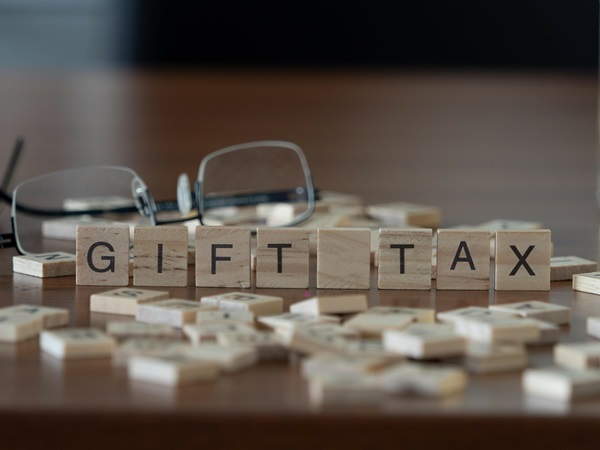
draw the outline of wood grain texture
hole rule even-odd
[[[53,252],[49,253],[21,255],[13,257],[13,271],[17,273],[21,273],[42,278],[46,278],[75,275],[76,271],[76,256],[65,252]]]
[[[444,290],[489,290],[490,262],[490,236],[489,231],[461,230],[454,230],[444,229],[438,230],[437,249],[437,289]]]
[[[79,226],[77,228],[76,254],[77,258],[76,279],[76,285],[117,286],[127,286],[129,282],[129,247],[130,239],[129,226],[125,225],[99,226]]]
[[[186,227],[176,226],[141,227],[137,226],[134,231],[134,255],[133,282],[134,286],[186,286],[188,282],[188,231]]]
[[[272,229],[262,228],[257,230],[256,261],[256,288],[309,288],[309,230],[295,228],[281,229]]]
[[[346,229],[337,228],[333,229],[318,229],[317,268],[317,288],[322,289],[368,289],[370,285],[370,265],[371,231],[367,229]]]
[[[90,311],[103,313],[135,316],[139,304],[166,299],[169,297],[169,293],[164,291],[146,290],[131,288],[120,288],[113,290],[92,294],[90,298]]]

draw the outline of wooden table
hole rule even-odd
[[[131,166],[141,174],[157,198],[173,197],[177,175],[183,170],[194,176],[203,155],[226,145],[258,139],[288,139],[304,148],[319,188],[360,194],[368,204],[398,200],[441,206],[444,226],[479,223],[496,218],[537,220],[552,230],[556,254],[598,258],[598,222],[596,197],[596,78],[590,75],[459,73],[398,73],[232,72],[188,73],[0,73],[0,169],[6,163],[15,135],[24,134],[29,142],[14,182],[49,171],[90,164],[119,164]],[[427,448],[468,445],[472,448],[537,447],[597,446],[600,400],[564,405],[535,401],[522,395],[519,374],[471,376],[468,390],[463,396],[439,401],[389,397],[385,401],[364,405],[310,405],[306,385],[295,366],[268,363],[208,385],[172,390],[128,381],[125,370],[105,361],[62,363],[40,352],[36,339],[17,345],[0,345],[0,421],[4,445],[39,447],[49,444],[103,449],[115,445],[154,448],[184,444],[222,448],[373,448],[404,446]],[[537,298],[573,307],[573,322],[563,333],[561,341],[586,340],[584,318],[600,312],[600,297],[571,291],[569,282],[553,283],[550,293],[428,291],[424,292],[378,291],[374,281],[368,294],[371,304],[435,307],[439,311],[469,305],[484,305]],[[12,250],[0,251],[0,304],[29,303],[67,307],[71,313],[71,325],[103,326],[109,316],[89,313],[89,295],[104,288],[76,287],[72,277],[43,280],[11,273]],[[531,366],[551,364],[551,347],[530,349]],[[193,299],[220,289],[169,288],[173,296]],[[304,290],[256,290],[284,295],[287,305],[306,296]],[[1,214],[0,231],[8,231],[6,208]],[[309,295],[317,292],[313,278]]]

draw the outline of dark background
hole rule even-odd
[[[369,67],[382,66],[409,68],[498,68],[573,70],[596,70],[598,57],[598,0],[512,0],[491,2],[478,0],[436,1],[370,1],[362,0],[254,2],[250,1],[178,1],[138,0],[134,4],[131,34],[131,52],[125,63],[145,67],[170,66],[186,67],[234,65],[273,66]]]

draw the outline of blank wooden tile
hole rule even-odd
[[[495,290],[537,291],[550,291],[550,268],[551,246],[551,235],[550,230],[539,230],[509,231],[497,230],[496,237],[495,280]]]
[[[573,400],[588,398],[594,398],[600,396],[600,373],[596,371],[582,371],[558,367],[547,367],[549,368],[531,369],[527,369],[523,374],[522,379],[523,391],[528,395],[549,400],[567,402]]]
[[[160,323],[169,325],[173,327],[181,328],[184,324],[196,322],[196,312],[216,309],[215,307],[207,305],[194,301],[179,299],[170,299],[149,303],[143,303],[138,305],[136,313],[136,320],[145,323]]]
[[[363,336],[370,337],[380,337],[384,330],[391,329],[402,329],[414,322],[413,316],[404,314],[386,313],[379,311],[369,311],[358,314],[345,322],[343,326],[359,333]]]
[[[225,346],[213,344],[204,344],[206,345],[197,346],[185,351],[184,354],[187,357],[216,364],[220,372],[227,373],[232,373],[252,367],[258,362],[258,354],[255,349],[247,346]]]
[[[378,289],[397,289],[424,290],[431,289],[432,261],[432,229],[415,230],[379,229],[378,261]]]
[[[458,367],[443,365],[422,364],[414,363],[407,363],[403,364],[398,364],[384,370],[380,375],[380,383],[385,393],[406,395],[414,397],[438,398],[449,397],[464,392],[467,387],[468,378],[464,370]]]
[[[176,226],[137,226],[134,231],[134,265],[133,282],[134,286],[177,286],[182,287],[187,286],[188,264],[188,231],[186,227]]]
[[[10,312],[1,311],[0,314],[0,342],[6,342],[13,343],[20,342],[38,335],[43,327],[43,320],[41,315],[17,314]]]
[[[169,325],[163,324],[152,324],[130,321],[111,321],[106,324],[106,330],[107,334],[120,338],[133,337],[169,337],[173,336],[173,329]]]
[[[415,323],[401,330],[384,330],[383,337],[384,348],[389,351],[395,352],[416,359],[428,359],[455,356],[464,354],[466,346],[466,339],[456,333],[452,325],[444,324],[435,324]]]
[[[371,233],[369,229],[318,229],[317,269],[317,288],[322,289],[368,289],[370,284],[370,247]]]
[[[46,353],[60,359],[82,359],[105,358],[111,357],[113,352],[116,347],[116,342],[110,337],[100,331],[93,328],[70,328],[52,331],[45,330],[40,333],[40,348]]]
[[[75,275],[76,269],[76,256],[65,252],[50,252],[52,253],[30,254],[13,257],[13,271],[15,272],[42,278],[58,277]]]
[[[454,230],[445,229],[438,230],[437,247],[437,290],[489,290],[490,265],[489,245],[490,237],[489,232],[485,231],[465,230]]]
[[[247,293],[239,292],[232,292],[230,293],[201,297],[201,303],[205,305],[210,305],[216,307],[221,310],[228,311],[237,311],[242,310],[251,312],[257,316],[282,314],[283,310],[283,298],[276,296],[271,296]]]
[[[577,370],[600,370],[600,342],[580,342],[576,343],[565,343],[554,346],[554,361],[557,365]]]
[[[126,315],[135,315],[139,304],[152,302],[169,298],[169,292],[164,291],[146,290],[135,288],[119,288],[117,289],[90,295],[90,311],[104,313]]]
[[[264,316],[259,318],[258,321],[263,324],[275,329],[281,328],[285,328],[289,329],[298,326],[310,325],[320,323],[327,323],[340,324],[340,317],[329,315],[321,315],[303,314],[291,312],[278,315],[270,316]]]
[[[552,257],[550,261],[551,281],[557,281],[572,280],[573,275],[594,272],[599,268],[597,262],[592,261],[575,256],[567,256],[565,257]]]
[[[521,302],[490,306],[491,311],[492,310],[503,312],[529,318],[533,318],[556,324],[569,324],[571,316],[571,309],[565,306],[544,302],[532,300],[532,301]]]
[[[368,306],[367,297],[363,294],[347,294],[345,295],[319,296],[315,297],[295,303],[290,306],[290,312],[316,316],[326,314],[345,314],[366,311]]]
[[[217,287],[250,288],[250,235],[250,228],[222,227],[213,227],[199,226],[196,230],[196,287]]]
[[[130,379],[145,382],[172,387],[196,384],[215,380],[218,376],[218,367],[216,363],[209,361],[204,361],[189,357],[185,355],[177,353],[178,354],[168,354],[149,356],[132,356],[129,361],[128,366],[128,375]]]
[[[420,205],[401,202],[373,205],[366,207],[366,212],[368,216],[375,218],[383,222],[387,226],[399,227],[410,226],[416,226],[426,228],[438,228],[441,221],[441,211],[439,207]]]
[[[42,327],[46,329],[59,327],[68,325],[69,321],[69,309],[61,308],[24,304],[14,306],[0,309],[0,314],[13,314],[34,317],[41,317],[42,321]]]
[[[503,373],[522,369],[526,367],[527,363],[527,356],[525,348],[521,345],[515,344],[489,344],[472,341],[469,341],[465,357],[465,364],[468,370],[473,373],[482,374]]]
[[[129,285],[129,248],[130,240],[129,227],[125,225],[117,225],[100,227],[96,226],[86,226],[79,225],[77,229],[76,256],[77,254],[76,285],[94,285],[125,286]]]
[[[274,229],[261,228],[257,230],[256,265],[256,287],[261,288],[309,288],[309,230],[298,228]]]
[[[579,274],[573,275],[572,288],[573,290],[583,292],[600,295],[600,272],[590,272],[592,273]]]

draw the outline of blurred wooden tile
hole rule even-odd
[[[332,324],[318,324],[314,326],[306,326],[277,329],[277,333],[281,336],[285,345],[294,351],[306,354],[331,353],[342,353],[347,350],[350,341],[347,336],[341,333],[349,331]],[[336,329],[331,327],[338,327]]]
[[[77,258],[76,285],[94,285],[125,286],[129,285],[129,248],[130,240],[129,227],[125,225],[101,226],[86,226],[78,225],[77,230],[76,254]]]
[[[335,374],[341,375],[348,374],[366,374],[375,372],[393,363],[389,358],[374,356],[339,354],[319,354],[302,360],[301,369],[303,377],[308,379],[322,375]],[[400,360],[394,362],[400,362]]]
[[[592,316],[587,318],[586,323],[586,328],[587,334],[594,337],[598,339],[600,339],[600,316]]]
[[[174,286],[185,287],[188,283],[188,231],[186,227],[178,226],[137,226],[134,231],[134,261],[133,286]]]
[[[208,342],[213,343],[217,341],[217,336],[219,333],[223,334],[227,333],[248,334],[253,334],[258,332],[253,326],[244,323],[226,322],[216,322],[214,323],[201,323],[187,324],[183,326],[183,332],[190,340],[191,344],[195,346],[204,344]]]
[[[432,229],[415,230],[379,229],[378,263],[378,289],[420,289],[424,290],[431,289],[432,261]]]
[[[290,351],[284,346],[283,341],[280,335],[270,332],[259,331],[252,333],[232,333],[228,332],[224,333],[217,333],[217,343],[224,346],[246,346],[256,350],[259,362],[288,361]]]
[[[366,311],[368,306],[367,297],[363,294],[347,294],[345,295],[321,296],[315,297],[295,303],[290,306],[290,312],[315,316],[326,314],[343,314]]]
[[[472,341],[467,344],[467,350],[465,356],[465,364],[469,371],[474,373],[481,374],[503,373],[522,369],[526,367],[527,363],[527,356],[525,348],[521,345],[515,344],[489,344]]]
[[[258,354],[255,349],[247,346],[225,346],[213,344],[204,344],[206,345],[197,346],[185,351],[184,355],[190,358],[215,364],[218,366],[220,372],[227,373],[232,373],[252,367],[258,362]]]
[[[226,227],[213,227],[199,226],[196,230],[196,266],[195,271],[197,287],[217,287],[250,288],[251,263],[250,258],[250,238],[251,234],[249,228]]]
[[[481,342],[492,343],[504,342],[523,343],[539,339],[540,333],[540,327],[535,321],[523,318],[515,317],[505,317],[489,315],[490,316],[472,317],[464,317],[454,322],[456,332],[470,340]]]
[[[527,395],[550,400],[566,402],[573,400],[588,398],[594,398],[600,396],[600,373],[596,371],[581,371],[558,367],[549,367],[545,368],[528,369],[523,373],[522,380],[523,391]]]
[[[368,216],[372,217],[382,222],[386,226],[394,227],[415,226],[426,228],[438,228],[441,221],[441,212],[440,208],[432,206],[427,206],[401,202],[381,204],[367,206],[365,210]]]
[[[134,288],[120,288],[90,295],[90,311],[95,312],[124,315],[129,315],[136,316],[138,304],[147,303],[169,298],[169,292],[163,291],[145,290]]]
[[[438,230],[437,247],[437,290],[489,290],[490,265],[489,247],[490,235],[487,231],[465,230],[454,230],[445,229]]]
[[[550,230],[508,231],[497,230],[496,237],[495,282],[495,290],[542,291],[550,291],[550,279],[551,235]]]
[[[270,296],[239,292],[232,292],[230,293],[207,296],[201,298],[201,304],[210,305],[216,307],[221,310],[228,311],[237,311],[242,310],[251,312],[257,316],[282,314],[283,310],[283,298],[276,296]]]
[[[370,284],[370,247],[371,233],[369,229],[344,229],[339,228],[335,229],[318,229],[317,272],[317,288],[322,289],[368,289]]]
[[[553,350],[554,354],[554,361],[557,365],[577,370],[600,370],[600,342],[572,342],[568,343],[562,343],[555,346]]]
[[[215,380],[218,376],[218,367],[216,363],[209,361],[204,361],[189,357],[180,353],[149,356],[132,356],[129,361],[128,366],[128,375],[130,379],[172,387],[176,386],[191,385]]]
[[[349,405],[354,406],[364,404],[379,404],[383,397],[384,393],[381,387],[379,378],[376,374],[335,373],[330,374],[322,374],[317,377],[312,377],[309,381],[309,396],[311,403],[318,406],[330,404],[331,405]]]
[[[169,325],[163,324],[151,324],[132,321],[111,321],[106,324],[106,333],[117,338],[136,337],[173,337],[173,329]]]
[[[228,323],[232,322],[237,323],[242,323],[250,325],[253,325],[255,320],[255,315],[250,311],[240,310],[224,311],[218,310],[216,311],[201,311],[197,313],[196,323],[200,324],[207,323]]]
[[[488,230],[491,235],[495,236],[497,230],[538,230],[543,228],[543,224],[539,222],[526,221],[520,220],[515,220],[496,219],[472,227],[475,229]]]
[[[454,322],[466,318],[488,317],[488,316],[504,318],[513,317],[517,315],[493,310],[486,307],[474,306],[470,306],[468,307],[455,309],[437,313],[437,319],[442,322]]]
[[[0,314],[11,314],[22,315],[32,317],[41,317],[42,321],[42,327],[46,329],[59,327],[68,325],[69,321],[69,309],[61,308],[24,304],[12,306],[0,309]]]
[[[574,274],[583,274],[598,271],[598,266],[597,262],[592,261],[575,256],[567,256],[565,257],[551,257],[550,263],[551,277],[551,281],[557,281],[572,280]]]
[[[174,338],[166,337],[146,336],[144,337],[131,337],[124,340],[119,344],[114,354],[113,363],[117,366],[124,366],[132,356],[150,356],[170,354],[178,354],[192,346],[188,343]]]
[[[303,314],[290,312],[277,315],[260,317],[258,321],[263,324],[275,329],[281,328],[285,328],[289,329],[298,326],[310,325],[320,323],[327,323],[340,324],[340,318],[332,315],[321,315]]]
[[[557,343],[560,339],[561,331],[560,327],[552,323],[530,318],[528,320],[533,322],[539,327],[540,335],[536,338],[528,339],[523,342],[527,346],[533,346],[548,345]]]
[[[583,292],[600,295],[600,272],[590,272],[592,273],[579,274],[573,275],[572,288],[573,290]]]
[[[0,342],[17,343],[36,336],[39,334],[43,327],[43,320],[41,315],[18,314],[1,311],[0,314]]]
[[[181,328],[184,324],[196,322],[196,314],[200,311],[205,311],[217,308],[194,301],[179,299],[169,299],[150,303],[145,303],[139,304],[136,313],[136,320],[145,323],[160,323],[169,325],[173,327]]]
[[[464,354],[466,347],[466,339],[455,332],[453,326],[448,324],[437,324],[415,323],[401,330],[385,330],[383,333],[383,343],[386,350],[401,354],[416,359],[429,359],[456,356]]]
[[[46,278],[75,275],[76,269],[76,256],[65,252],[51,252],[53,253],[30,254],[13,257],[13,271],[15,272],[42,278]]]
[[[398,364],[382,371],[380,375],[380,383],[385,393],[406,395],[414,397],[439,398],[454,396],[465,391],[467,387],[468,377],[462,368],[443,365],[422,364],[412,363]]]
[[[376,337],[381,336],[384,330],[389,329],[402,329],[414,322],[413,316],[404,314],[386,313],[371,310],[358,314],[345,322],[343,326],[351,329],[359,333],[363,336],[372,337]]]
[[[257,232],[256,265],[256,287],[261,288],[309,288],[309,230],[298,228],[275,229],[259,228]]]
[[[115,340],[100,331],[93,328],[66,328],[68,329],[55,330],[51,331],[45,330],[40,333],[40,348],[46,353],[60,359],[79,359],[110,358],[116,346]]]
[[[565,306],[544,302],[532,300],[532,301],[521,302],[498,305],[491,305],[489,309],[497,311],[529,318],[533,318],[544,321],[561,325],[570,323],[571,315],[571,308]]]

